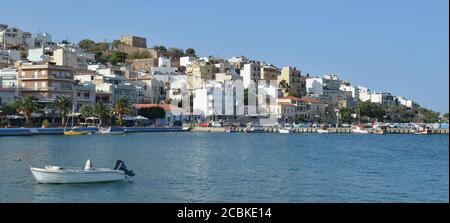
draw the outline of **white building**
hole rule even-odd
[[[323,93],[323,82],[322,78],[307,78],[306,81],[306,90],[307,94],[312,95],[319,95]]]
[[[371,93],[370,89],[366,88],[367,87],[358,86],[357,88],[359,97],[358,95],[359,100],[363,101],[363,102],[371,100]]]
[[[30,49],[28,51],[28,55],[27,59],[32,62],[52,62],[53,48],[49,47],[38,47],[40,48],[36,48]]]
[[[358,89],[351,85],[349,84],[351,83],[342,83],[340,86],[340,90],[346,93],[352,97],[353,99],[357,99],[359,97],[358,93]]]
[[[243,65],[243,69],[240,71],[240,75],[243,79],[243,82],[244,88],[248,88],[252,83],[256,84],[259,79],[261,75],[261,71],[260,64],[255,62],[251,62]]]
[[[400,105],[402,105],[406,107],[411,108],[413,107],[413,101],[400,96],[397,96],[396,99]]]
[[[186,56],[184,57],[180,57],[180,66],[187,67],[189,65],[193,62],[197,60],[197,58],[192,56]]]
[[[2,85],[0,85],[0,87],[7,88],[16,88],[17,86],[17,69],[13,68],[3,68],[5,69],[0,69],[0,79],[2,79]]]
[[[178,69],[175,67],[171,67],[171,59],[169,58],[163,57],[159,57],[158,60],[158,67],[152,67],[151,69],[151,73],[154,75],[177,75],[178,73]]]

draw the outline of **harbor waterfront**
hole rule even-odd
[[[419,135],[397,134],[376,135],[340,134],[240,134],[189,132],[154,132],[129,134],[72,136],[52,135],[23,137],[7,136],[0,138],[0,202],[183,202],[449,202],[448,186],[449,160],[449,135]],[[118,159],[125,160],[128,168],[134,170],[136,176],[128,182],[116,183],[64,185],[50,185],[37,183],[30,173],[30,166],[60,165],[72,167],[82,167],[86,159],[90,159],[94,166],[109,167]]]

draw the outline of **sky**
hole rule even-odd
[[[34,33],[40,31],[50,33],[55,41],[67,40],[74,42],[87,38],[97,41],[111,41],[123,35],[135,35],[147,37],[147,46],[163,45],[167,47],[194,48],[199,56],[210,55],[228,57],[244,55],[248,58],[267,62],[279,66],[293,66],[313,76],[320,76],[333,73],[355,85],[365,86],[376,92],[388,92],[411,99],[423,106],[443,113],[449,111],[449,0],[339,0],[317,0],[313,1],[299,0],[197,0],[187,1],[175,0],[155,1],[133,0],[121,1],[85,0],[67,1],[45,0],[37,4],[33,1],[21,1],[5,1],[0,4],[0,23],[18,27]]]

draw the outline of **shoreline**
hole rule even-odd
[[[215,133],[226,133],[226,127],[194,127],[188,130],[182,127],[123,127],[126,133],[158,132],[192,132]],[[0,128],[0,136],[24,136],[47,135],[64,135],[64,128]],[[406,128],[387,128],[383,134],[408,134],[413,135],[414,133],[412,129]],[[294,128],[291,134],[321,134],[317,131],[321,128]],[[351,128],[328,128],[327,130],[329,134],[354,134]],[[432,135],[441,134],[439,135],[449,134],[449,129],[444,129],[440,128],[438,129],[431,129],[428,135]],[[276,127],[265,127],[263,133],[280,133],[280,128]],[[86,131],[94,134],[99,129],[95,128],[90,128],[78,128],[79,131]],[[247,133],[245,127],[236,128],[236,133]],[[368,129],[369,133],[367,134],[377,134],[374,129]]]

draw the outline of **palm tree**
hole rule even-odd
[[[283,90],[285,95],[289,93],[290,89],[290,87],[286,80],[282,79],[284,80],[281,80],[279,84],[279,88]]]
[[[129,99],[125,96],[121,96],[123,97],[120,97],[114,108],[114,113],[118,114],[119,122],[118,124],[121,125],[123,124],[123,116],[131,112],[131,108],[129,104]]]
[[[72,103],[72,98],[63,96],[61,97],[57,96],[56,100],[53,103],[55,108],[60,112],[62,119],[62,124],[65,125],[65,117],[68,112],[71,111]]]
[[[35,97],[31,96],[22,97],[22,98],[16,102],[17,111],[20,112],[22,112],[25,117],[27,127],[28,126],[30,126],[30,117],[32,113],[38,111],[37,99]]]
[[[111,112],[108,106],[107,106],[103,103],[102,102],[98,102],[95,107],[95,115],[99,117],[101,121],[102,124],[107,122],[107,121],[110,117]]]

